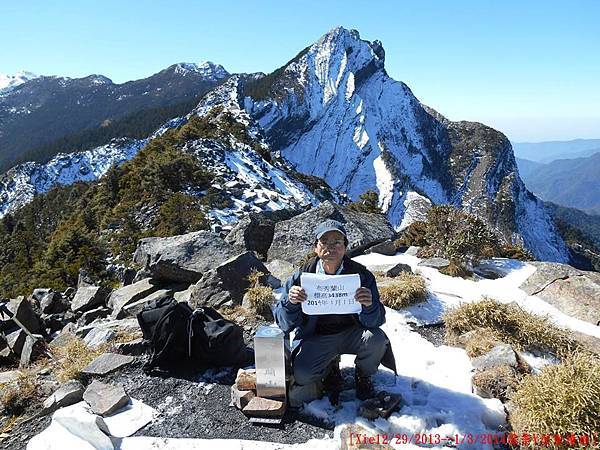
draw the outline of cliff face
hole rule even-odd
[[[243,98],[243,106],[264,132],[274,151],[290,162],[296,170],[324,178],[331,187],[347,193],[353,200],[368,189],[379,192],[381,205],[396,229],[402,229],[418,216],[414,204],[449,203],[481,216],[508,240],[523,242],[538,258],[556,261],[568,261],[568,253],[543,205],[527,191],[519,177],[510,143],[502,133],[479,123],[450,121],[418,101],[406,85],[390,78],[384,68],[385,54],[380,42],[362,41],[357,31],[337,27],[276,72],[265,77],[247,81],[231,98]]]

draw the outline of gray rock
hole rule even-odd
[[[135,332],[139,332],[139,324],[136,318],[124,318],[126,319],[114,320],[105,320],[96,322],[90,325],[85,326],[81,327],[76,330],[76,334],[80,337],[85,337],[91,330],[96,328],[101,329],[108,329],[118,332],[128,333]]]
[[[255,397],[255,393],[251,390],[245,390],[245,391],[238,389],[235,384],[231,386],[231,401],[234,406],[241,410],[248,404],[251,399]]]
[[[129,364],[134,361],[134,357],[125,355],[121,355],[113,353],[104,353],[95,359],[82,370],[82,373],[89,375],[95,375],[104,376]]]
[[[396,248],[392,240],[387,240],[371,247],[364,251],[367,254],[372,253],[376,253],[390,256],[394,256],[397,252]]]
[[[128,304],[123,307],[116,315],[113,312],[113,317],[120,319],[126,317],[135,317],[142,309],[146,304],[152,301],[167,297],[172,295],[172,290],[168,289],[160,289],[154,292],[147,296],[141,299]]]
[[[110,313],[110,309],[104,306],[100,306],[100,307],[84,312],[81,318],[81,323],[87,325],[98,319],[102,319],[108,317]]]
[[[506,344],[499,344],[494,347],[488,352],[483,355],[472,359],[471,361],[474,368],[480,370],[485,370],[501,366],[506,365],[516,368],[518,364],[516,354],[510,345]]]
[[[33,338],[30,336],[26,336],[25,340],[20,356],[20,362],[19,367],[22,368],[28,367],[32,359],[34,352],[34,346],[38,340],[43,340],[41,335],[32,335],[35,337]]]
[[[247,404],[242,410],[247,415],[253,417],[275,418],[282,417],[285,412],[285,404],[280,401],[254,396],[256,397],[251,398]]]
[[[294,265],[289,262],[284,260],[277,259],[269,262],[265,265],[271,274],[278,279],[284,284],[291,276],[295,270]]]
[[[22,329],[18,329],[11,333],[6,336],[8,348],[12,351],[15,355],[20,356],[26,340],[27,335]]]
[[[241,304],[245,291],[250,285],[246,278],[254,269],[265,274],[261,279],[262,284],[266,283],[268,271],[262,262],[257,258],[253,252],[247,252],[230,259],[217,267],[214,271],[211,271],[196,284],[189,301],[194,305],[207,305],[215,307],[219,307],[229,302],[236,304]]]
[[[108,343],[116,338],[116,334],[113,330],[107,329],[94,328],[85,336],[84,341],[86,345],[90,348],[96,348],[100,346]]]
[[[121,311],[124,306],[144,298],[157,291],[160,287],[157,282],[148,278],[130,285],[122,287],[113,291],[108,300],[108,305],[112,310],[111,318],[123,317]]]
[[[8,384],[13,382],[17,380],[22,376],[22,372],[18,370],[10,370],[12,371],[8,371],[0,372],[0,384]]]
[[[177,302],[185,302],[189,303],[191,298],[192,293],[194,289],[194,285],[190,285],[187,289],[180,291],[175,292],[174,291],[173,296]]]
[[[120,343],[115,345],[116,350],[117,350],[122,354],[134,356],[138,356],[144,354],[149,348],[146,341],[142,338],[139,338],[128,342]]]
[[[39,302],[41,302],[44,297],[54,291],[50,288],[37,288],[33,290],[32,295],[33,299],[34,299]]]
[[[30,302],[24,296],[20,296],[15,299],[11,299],[6,306],[16,319],[32,333],[39,333],[41,329],[39,317],[37,315],[34,311]],[[0,331],[5,331],[17,328],[16,323],[5,314],[1,314],[0,317]]]
[[[205,305],[218,308],[225,305],[233,305],[231,294],[224,288],[222,281],[215,269],[207,272],[199,282],[190,287],[189,304],[193,307]]]
[[[246,251],[255,251],[264,258],[266,259],[267,253],[272,241],[275,227],[275,221],[268,218],[263,214],[252,213],[242,218],[232,229],[225,239],[225,242],[230,243],[237,253],[242,253]]]
[[[407,264],[402,263],[398,263],[393,267],[387,270],[385,274],[388,277],[397,277],[400,273],[404,272],[408,273],[412,273],[412,271],[411,267]]]
[[[198,281],[204,273],[236,254],[232,246],[227,243],[216,234],[208,231],[199,231],[181,235],[163,238],[153,237],[141,239],[133,256],[134,262],[141,265],[152,273],[152,278],[181,282],[194,283]]]
[[[125,267],[119,274],[119,279],[123,286],[126,286],[132,284],[137,272],[134,268],[129,267]]]
[[[90,406],[94,413],[103,416],[108,416],[120,409],[129,403],[130,399],[122,386],[118,385],[111,385],[95,380],[87,387],[83,395],[83,398]]]
[[[582,271],[565,264],[542,262],[527,262],[538,269],[520,286],[528,295],[534,295],[544,300],[568,315],[591,323],[595,325],[600,321],[600,273]]]
[[[406,255],[414,256],[416,257],[418,252],[420,249],[420,247],[418,246],[410,246],[405,252]]]
[[[419,266],[429,267],[434,268],[439,270],[448,267],[450,263],[449,260],[448,260],[444,258],[434,257],[432,258],[428,258],[423,260],[418,263]]]
[[[44,410],[44,414],[48,414],[60,408],[74,404],[81,401],[84,391],[83,385],[79,381],[71,380],[64,384],[44,401],[43,406]]]
[[[63,298],[68,299],[66,300],[71,300],[75,294],[76,293],[76,289],[73,287],[69,286],[62,294]]]
[[[40,302],[40,306],[42,313],[47,314],[55,314],[64,312],[68,310],[68,303],[63,299],[62,295],[58,292],[53,291],[43,296]]]
[[[82,286],[77,289],[77,291],[71,303],[71,310],[75,312],[81,312],[90,310],[105,304],[108,292],[105,288],[98,286]]]
[[[314,249],[314,229],[321,222],[327,219],[334,219],[343,223],[348,233],[349,243],[348,251],[351,256],[358,254],[365,249],[395,236],[395,232],[385,216],[380,214],[371,214],[353,211],[347,208],[339,206],[329,201],[325,201],[317,207],[292,218],[279,222],[275,226],[273,242],[268,252],[268,261],[280,259],[296,264],[303,259],[305,255]]]
[[[86,271],[80,268],[79,271],[78,277],[77,288],[94,286],[95,284],[91,277],[89,275]]]
[[[49,345],[49,347],[52,349],[63,347],[67,344],[72,340],[77,339],[77,336],[72,332],[68,330],[63,329],[56,338],[55,337]]]

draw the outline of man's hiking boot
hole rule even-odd
[[[340,393],[343,387],[343,379],[339,365],[341,359],[337,358],[329,365],[328,373],[323,382],[323,386],[325,391],[326,391],[332,405],[336,406],[339,405],[339,399]]]
[[[355,370],[355,379],[356,397],[362,401],[375,397],[375,391],[370,376],[363,376],[358,373],[358,370]]]

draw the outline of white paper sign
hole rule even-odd
[[[360,278],[358,274],[342,275],[330,275],[307,273],[301,273],[301,285],[307,293],[307,300],[302,303],[302,310],[305,314],[312,315],[337,314],[353,314],[361,312],[361,304],[355,300],[355,292],[360,286]]]

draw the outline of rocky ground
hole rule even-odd
[[[184,376],[163,378],[146,375],[142,369],[144,357],[140,357],[131,365],[102,379],[103,382],[113,383],[122,385],[131,397],[140,400],[156,409],[160,414],[157,419],[137,432],[134,436],[158,436],[170,438],[241,439],[288,443],[300,443],[310,439],[333,435],[333,425],[295,412],[288,412],[280,426],[253,425],[236,407],[230,405],[230,389],[235,379],[235,371],[229,368],[217,371],[210,369],[203,373]],[[1,449],[19,449],[24,448],[28,440],[50,425],[50,415],[21,424],[13,429],[0,443]],[[35,414],[40,405],[30,407],[27,415]]]

